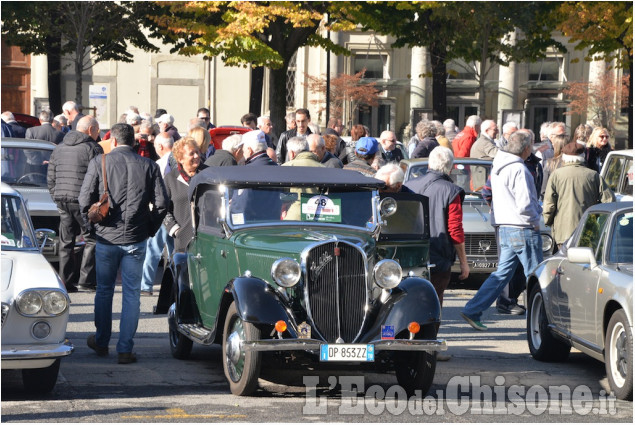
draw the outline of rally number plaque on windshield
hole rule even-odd
[[[323,344],[321,346],[320,361],[345,361],[368,362],[374,362],[374,346],[371,344]]]

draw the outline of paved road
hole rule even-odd
[[[460,309],[475,291],[459,287],[446,292],[440,336],[448,339],[451,361],[438,363],[434,383],[428,399],[401,400],[392,374],[366,374],[363,378],[366,391],[346,391],[355,378],[329,379],[330,372],[319,373],[320,384],[315,394],[308,394],[299,373],[277,371],[274,375],[295,378],[288,386],[261,379],[262,389],[253,397],[236,397],[230,394],[222,372],[220,346],[195,346],[190,360],[180,361],[172,358],[168,347],[166,317],[152,315],[152,306],[157,297],[142,297],[142,313],[135,346],[140,362],[130,365],[118,365],[114,354],[116,339],[111,341],[109,358],[99,358],[85,345],[86,337],[93,332],[92,316],[93,295],[88,293],[71,293],[72,305],[68,333],[76,348],[72,356],[63,360],[59,380],[53,392],[41,398],[23,392],[18,373],[2,370],[2,422],[9,422],[304,422],[633,422],[633,403],[607,399],[604,365],[574,350],[567,363],[547,364],[534,361],[527,352],[524,317],[498,315],[493,307],[485,314],[483,320],[491,329],[486,332],[473,331],[459,316]],[[541,404],[552,392],[548,386],[564,386],[560,389],[575,391],[575,397],[565,395],[565,400]],[[119,287],[115,299],[115,312],[120,311]],[[481,398],[493,401],[491,408],[481,403]]]

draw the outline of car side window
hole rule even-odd
[[[632,263],[633,259],[633,212],[628,212],[616,216],[610,245],[608,258],[610,263]]]
[[[612,156],[609,163],[607,165],[607,170],[605,174],[604,178],[608,186],[615,192],[619,190],[620,179],[622,176],[623,163],[625,158],[618,156]]]
[[[207,190],[199,200],[200,222],[200,229],[217,234],[222,231],[221,221],[222,207],[222,202],[221,193],[216,190]]]
[[[601,212],[599,213],[593,213],[588,215],[581,233],[579,239],[577,246],[580,247],[587,247],[591,248],[595,254],[596,258],[602,257],[601,256],[602,234],[608,220],[607,221],[609,214]]]
[[[625,167],[624,167],[626,171],[622,177],[622,181],[621,186],[622,194],[633,196],[633,162],[631,158],[630,160],[626,161]]]

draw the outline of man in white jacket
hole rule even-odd
[[[520,130],[511,135],[505,150],[499,150],[494,159],[491,173],[492,193],[492,224],[499,226],[499,262],[497,270],[487,278],[473,298],[465,306],[461,315],[474,329],[484,331],[488,328],[480,322],[482,312],[489,308],[512,278],[518,265],[522,263],[526,276],[543,260],[540,228],[540,220],[542,209],[539,203],[533,177],[523,162],[532,154],[532,137],[530,133]]]

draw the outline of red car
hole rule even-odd
[[[234,126],[221,126],[209,130],[211,137],[211,141],[216,149],[222,149],[222,141],[226,138],[234,134],[243,134],[252,130],[248,127]]]

